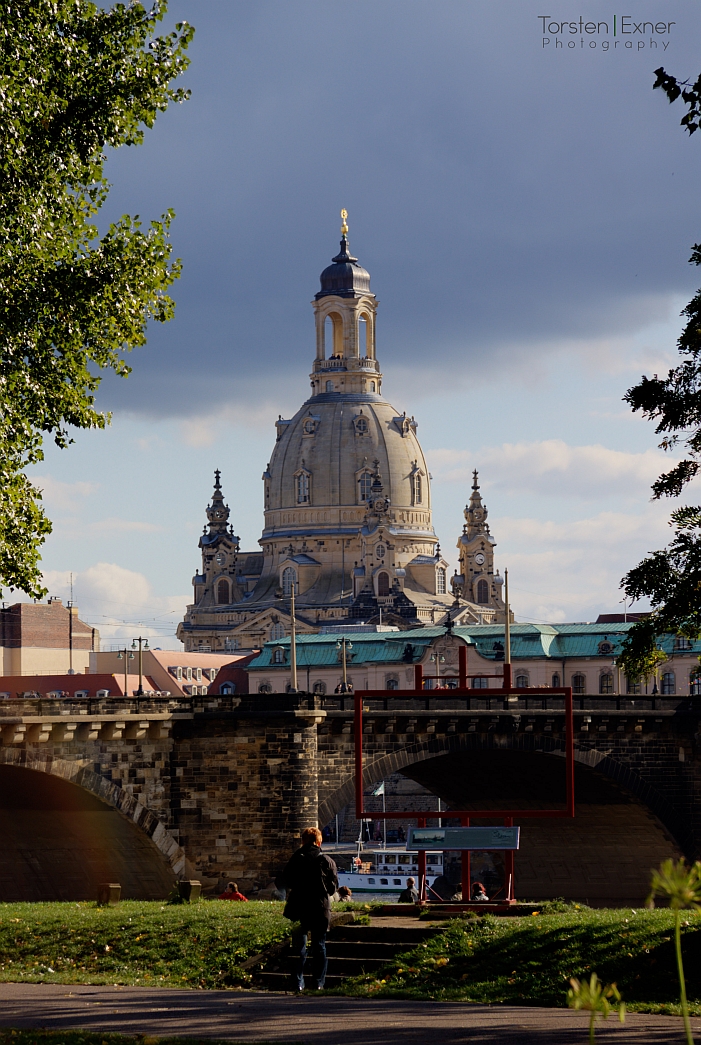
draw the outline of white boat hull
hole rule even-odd
[[[418,872],[407,874],[394,874],[379,873],[371,874],[339,872],[338,877],[339,886],[346,886],[351,889],[352,893],[379,893],[398,894],[407,888],[407,878],[414,877],[415,887],[418,888]],[[432,873],[426,876],[427,885],[431,886],[438,876]]]

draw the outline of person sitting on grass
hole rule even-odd
[[[219,900],[228,900],[248,902],[248,899],[243,894],[238,891],[237,883],[233,882],[229,882],[226,887],[225,891],[219,895]]]
[[[477,880],[472,883],[471,898],[471,902],[489,902],[489,898],[483,884]]]
[[[347,886],[340,886],[337,891],[336,896],[339,902],[343,901],[344,902],[350,901],[352,898],[352,893],[351,889]]]
[[[412,877],[407,877],[406,888],[400,893],[397,903],[417,903],[419,900],[419,894],[415,887],[415,879]]]

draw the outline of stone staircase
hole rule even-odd
[[[333,924],[327,938],[328,970],[326,980],[326,988],[340,987],[344,979],[365,973],[379,972],[386,963],[397,954],[413,949],[441,930],[435,926],[383,924],[358,925],[352,924]],[[293,958],[289,942],[284,948],[269,956],[263,963],[263,969],[254,972],[254,985],[263,989],[288,992],[294,988],[291,971]],[[308,987],[314,985],[310,972],[310,961],[308,957],[306,977]]]

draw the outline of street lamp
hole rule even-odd
[[[342,671],[342,682],[339,693],[348,693],[351,691],[347,680],[347,651],[353,650],[352,643],[344,637],[336,641],[336,648],[341,651]]]
[[[296,642],[295,592],[297,580],[292,580],[290,590],[290,653],[291,675],[289,692],[294,693],[298,693],[297,659]],[[284,594],[282,588],[276,588],[276,597],[282,599]]]
[[[117,656],[117,660],[124,660],[124,696],[128,697],[128,662],[134,659],[134,654],[129,652],[126,646],[123,650],[119,650]]]
[[[445,655],[438,653],[433,653],[430,657],[431,661],[436,665],[437,675],[437,680],[440,684],[440,664],[445,662]],[[436,688],[440,688],[439,684]]]
[[[138,639],[133,640],[131,650],[136,650],[138,641],[138,656],[139,678],[139,686],[135,695],[139,697],[144,695],[143,686],[143,650],[149,651],[148,640],[149,639],[139,636]]]

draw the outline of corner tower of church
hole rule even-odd
[[[294,585],[299,632],[313,632],[334,621],[382,620],[408,627],[439,622],[458,609],[465,620],[489,619],[488,607],[458,601],[447,591],[447,561],[442,557],[432,522],[430,477],[417,435],[417,420],[392,406],[382,395],[382,376],[376,354],[376,317],[378,302],[370,287],[370,276],[350,251],[346,214],[343,210],[340,250],[320,275],[321,286],[313,301],[316,337],[310,396],[291,419],[277,418],[274,450],[263,474],[264,524],[259,553],[236,553],[236,563],[231,567],[230,604],[220,604],[214,582],[195,585],[195,599],[177,633],[188,649],[209,648],[252,648],[289,633],[290,597]],[[227,569],[233,561],[231,551],[227,552]]]

